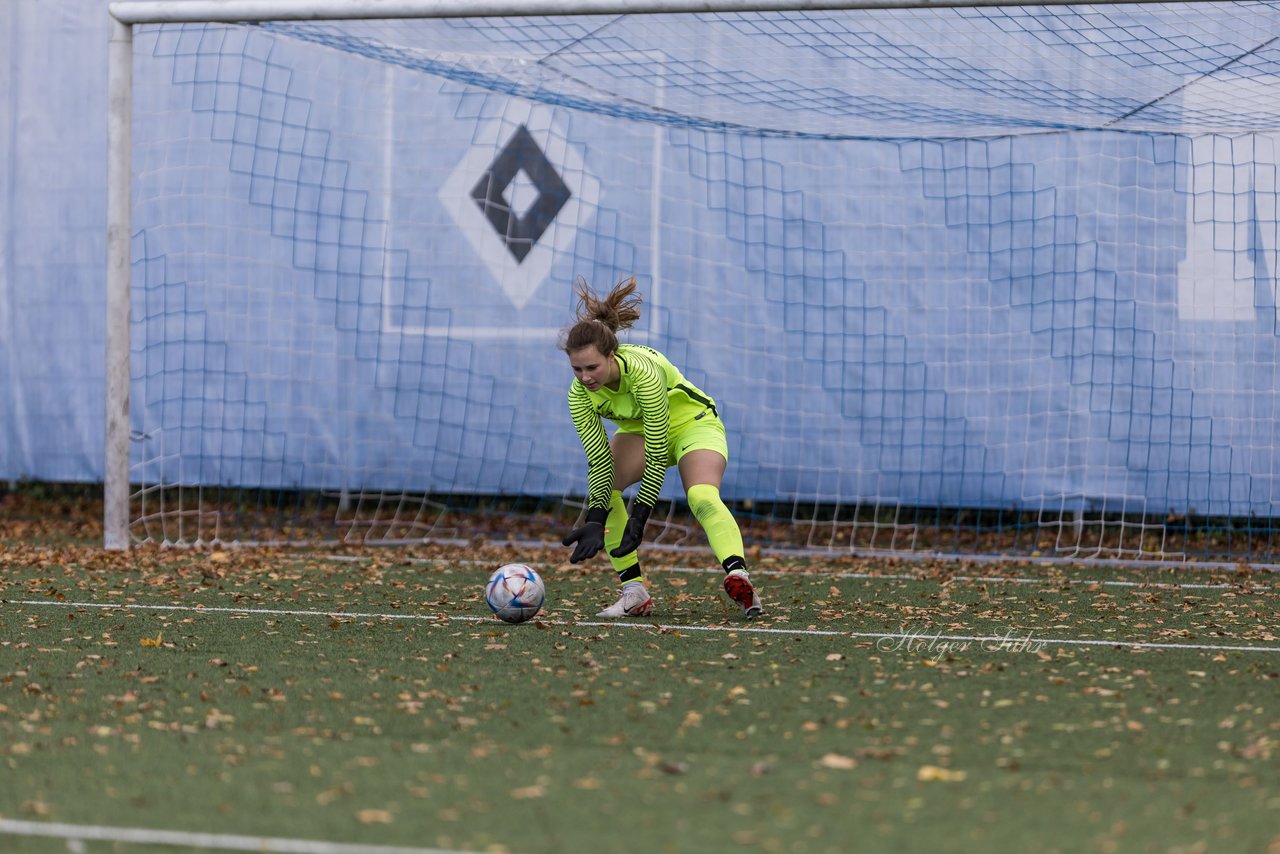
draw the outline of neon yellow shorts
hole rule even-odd
[[[708,411],[702,417],[690,422],[680,430],[670,434],[668,441],[668,467],[675,465],[686,454],[695,450],[710,450],[718,452],[728,462],[728,451],[725,427],[720,419]]]

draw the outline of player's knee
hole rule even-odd
[[[717,488],[709,484],[698,484],[689,488],[687,495],[691,511],[700,521],[709,518],[724,506]]]

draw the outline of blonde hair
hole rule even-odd
[[[640,317],[641,297],[635,293],[637,283],[634,275],[619,282],[603,297],[598,296],[582,276],[575,281],[575,288],[578,298],[574,325],[562,334],[559,348],[567,353],[573,353],[589,346],[595,346],[602,356],[607,357],[616,351],[618,344],[616,333],[631,327]]]

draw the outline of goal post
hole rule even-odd
[[[112,16],[110,20],[110,35],[108,61],[107,190],[106,344],[105,356],[104,547],[109,550],[128,549],[130,422],[130,336],[132,157],[132,75],[133,53],[132,26]]]
[[[1280,71],[1276,4],[1208,2],[823,2],[459,0],[126,0],[110,3],[104,546],[308,541],[417,542],[440,536],[520,536],[522,513],[561,519],[580,507],[586,469],[562,401],[570,378],[554,342],[571,315],[577,275],[601,289],[634,273],[648,302],[629,340],[658,347],[715,397],[729,427],[731,459],[724,489],[752,543],[849,552],[1274,562],[1280,559],[1280,391],[1276,390]],[[673,472],[665,489],[659,542],[697,542]]]

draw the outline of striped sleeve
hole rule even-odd
[[[583,446],[588,462],[588,491],[587,508],[608,508],[614,479],[614,463],[607,435],[600,416],[595,410],[585,390],[575,381],[570,387],[568,402],[570,414]]]
[[[645,451],[645,469],[635,500],[651,507],[657,503],[665,476],[667,464],[667,448],[670,420],[667,390],[664,376],[655,364],[646,359],[640,359],[633,356],[632,393],[640,405],[643,416],[643,427]]]

